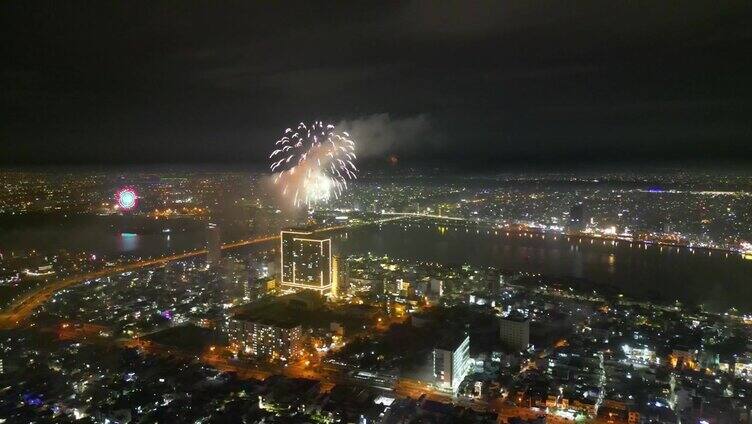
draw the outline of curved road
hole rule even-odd
[[[206,248],[189,252],[152,259],[139,261],[65,278],[46,285],[16,301],[0,317],[0,328],[5,329],[16,327],[27,318],[40,306],[52,297],[56,292],[83,282],[123,273],[156,266],[160,266],[172,261],[182,260],[208,253]],[[222,246],[223,250],[270,241],[279,238],[278,236],[267,236],[229,244]]]
[[[83,282],[97,279],[109,276],[156,266],[162,266],[171,261],[182,260],[206,254],[207,249],[200,249],[189,252],[129,263],[84,274],[72,276],[52,282],[28,294],[11,305],[0,315],[0,329],[9,329],[17,327],[26,319],[40,306],[50,299],[56,292]],[[232,249],[279,239],[278,235],[265,236],[224,244],[222,250]],[[316,233],[332,231],[362,225],[370,225],[405,218],[405,216],[392,217],[361,224],[332,226],[315,230]]]

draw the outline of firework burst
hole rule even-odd
[[[117,191],[116,196],[116,200],[118,208],[123,211],[129,211],[135,208],[137,204],[138,196],[135,190],[129,187],[125,187]]]
[[[356,160],[355,143],[346,132],[338,133],[333,125],[317,121],[307,124],[302,122],[295,128],[287,128],[282,137],[275,142],[274,151],[268,156],[271,162],[270,169],[274,174],[274,182],[281,187],[283,196],[291,196],[296,207],[305,204],[310,207],[315,204],[328,201],[331,197],[338,198],[348,187],[348,182],[357,178],[357,169],[353,162]]]

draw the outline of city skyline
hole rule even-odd
[[[0,69],[0,325],[0,424],[144,424],[148,423],[341,424],[752,424],[752,90],[750,2],[456,1],[103,2],[9,1],[0,2],[4,39]]]

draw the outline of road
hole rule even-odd
[[[162,266],[170,262],[182,260],[206,254],[206,249],[202,249],[184,253],[166,256],[154,259],[142,260],[79,275],[68,277],[48,284],[28,294],[10,306],[4,314],[0,315],[0,329],[5,329],[17,327],[26,319],[40,306],[50,299],[56,292],[84,282],[119,274],[157,266]],[[267,236],[242,241],[223,246],[223,248],[233,248],[271,241],[278,238],[278,236]]]
[[[57,281],[53,281],[29,293],[9,306],[0,316],[0,329],[9,329],[17,327],[21,324],[38,308],[52,297],[56,292],[84,282],[128,272],[165,265],[169,262],[183,260],[207,254],[207,249],[199,249],[193,251],[156,258],[133,262],[83,274],[67,277]],[[222,250],[234,249],[280,239],[278,235],[251,238],[222,245]],[[355,227],[361,225],[372,225],[404,218],[406,216],[396,216],[361,224],[332,226],[315,230],[314,232],[319,233]]]
[[[385,387],[383,382],[356,378],[341,370],[318,366],[307,366],[299,362],[290,364],[286,366],[274,366],[270,364],[254,363],[242,360],[233,359],[220,347],[215,352],[211,350],[200,354],[184,352],[177,348],[163,345],[140,338],[118,340],[118,346],[135,348],[150,354],[170,359],[178,359],[191,362],[197,360],[220,371],[232,372],[242,379],[252,379],[263,380],[272,375],[283,375],[290,378],[305,378],[319,381],[325,389],[330,388],[338,384],[349,384],[388,390],[392,389],[394,394],[400,397],[408,397],[417,399],[424,395],[429,399],[445,403],[451,403],[481,411],[489,411],[489,403],[479,400],[460,399],[443,392],[438,391],[429,384],[416,380],[404,378],[395,379],[392,387]]]
[[[407,217],[428,218],[448,220],[459,221],[467,221],[467,218],[445,216],[441,215],[429,214],[421,213],[399,212],[387,212],[385,211],[380,214],[384,215],[403,217]]]
[[[289,377],[306,378],[318,380],[326,387],[344,383],[381,387],[364,380],[355,379],[343,373],[330,371],[320,367],[314,368],[296,365],[274,369],[231,360],[221,355],[206,353],[199,355],[182,352],[177,349],[159,345],[139,338],[119,340],[115,343],[121,347],[138,348],[155,355],[188,360],[198,360],[219,370],[235,372],[241,378],[263,379],[273,374],[281,374]],[[170,262],[188,259],[207,254],[206,248],[152,259],[138,261],[65,278],[50,283],[28,294],[11,305],[0,317],[0,329],[8,329],[18,327],[38,308],[51,298],[56,292],[87,281],[164,265]],[[479,410],[486,410],[489,405],[484,402],[473,402],[457,399],[437,391],[430,386],[416,380],[398,379],[393,388],[396,395],[406,397],[417,398],[425,394],[429,399],[456,404]],[[69,328],[67,325],[58,330],[58,337],[66,339],[87,339],[91,342],[100,339],[97,335],[103,328],[74,327]],[[371,222],[353,225],[342,225],[323,228],[314,231],[318,233],[350,228],[361,225],[370,225],[417,216],[427,216],[414,214],[400,214]],[[231,249],[278,240],[279,235],[259,237],[226,244],[222,246],[223,250]]]

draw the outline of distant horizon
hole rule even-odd
[[[736,159],[726,158],[713,160],[669,160],[653,161],[627,160],[608,162],[550,162],[542,161],[538,162],[514,160],[497,163],[476,164],[469,160],[459,159],[453,162],[438,160],[422,160],[401,159],[398,165],[391,165],[385,160],[372,159],[359,161],[363,172],[402,172],[412,170],[429,170],[433,169],[474,174],[533,173],[566,173],[589,172],[593,173],[630,172],[637,170],[645,170],[653,172],[662,172],[688,170],[707,170],[741,172],[752,172],[752,159]],[[64,163],[50,164],[38,163],[16,164],[0,164],[0,171],[25,170],[41,171],[46,170],[92,170],[114,172],[121,170],[160,170],[181,169],[248,171],[271,174],[268,164],[260,162],[121,162],[99,163]]]

